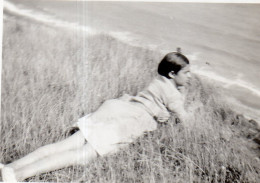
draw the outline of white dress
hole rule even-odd
[[[135,96],[125,95],[117,99],[110,99],[105,102],[94,112],[79,119],[77,125],[90,145],[96,150],[99,155],[105,155],[116,151],[132,142],[138,137],[142,136],[145,131],[153,131],[158,127],[155,118],[163,114],[169,110],[177,113],[183,109],[183,99],[180,93],[177,89],[174,81],[162,76],[159,76],[153,80],[147,88]]]

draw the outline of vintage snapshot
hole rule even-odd
[[[0,182],[76,182],[99,183],[232,183],[260,183],[260,3],[232,3],[152,1],[95,1],[59,0],[3,0],[2,60],[1,83],[0,168]]]

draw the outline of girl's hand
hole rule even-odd
[[[184,86],[181,86],[177,87],[178,91],[183,95],[185,95],[187,91],[186,87]]]

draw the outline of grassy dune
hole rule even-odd
[[[125,93],[134,95],[144,87],[156,74],[156,67],[163,55],[158,51],[153,51],[142,48],[129,46],[107,35],[96,35],[87,37],[77,30],[66,30],[46,26],[10,15],[4,22],[3,55],[2,81],[0,161],[6,163],[22,157],[39,147],[65,138],[68,127],[80,117],[95,110],[105,99],[116,98]],[[68,182],[72,181],[107,182],[259,182],[260,174],[259,146],[254,142],[259,131],[253,121],[248,121],[241,115],[237,115],[224,100],[219,89],[208,81],[194,75],[187,95],[186,108],[194,112],[194,117],[190,121],[190,127],[185,128],[180,124],[176,124],[174,113],[167,124],[160,124],[158,130],[146,134],[138,139],[127,148],[114,155],[99,158],[85,167],[81,166],[70,167],[31,178],[27,181],[43,181]]]

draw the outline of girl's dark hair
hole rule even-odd
[[[171,52],[166,55],[159,64],[158,69],[158,73],[161,75],[166,77],[170,79],[169,75],[168,75],[172,70],[176,74],[183,68],[187,65],[189,64],[189,60],[182,54],[178,52]]]

